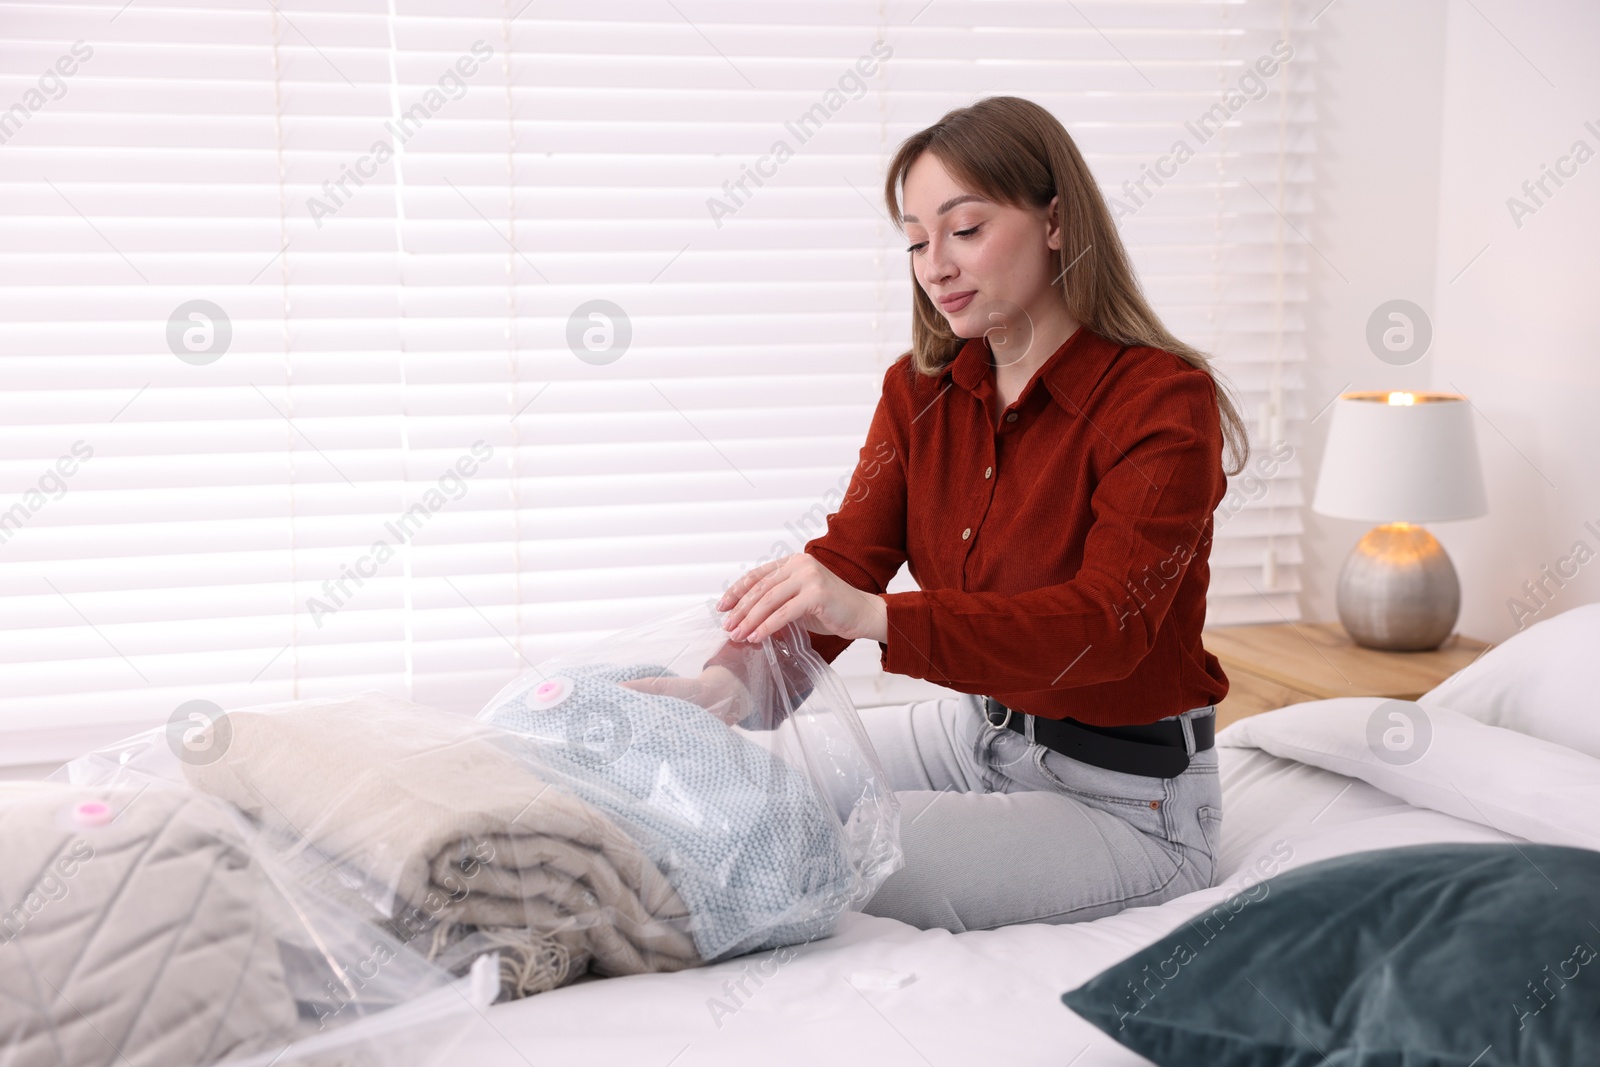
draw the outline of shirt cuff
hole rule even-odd
[[[888,672],[939,682],[932,659],[932,611],[925,594],[919,590],[881,594],[887,605],[887,642],[882,644],[881,665]]]

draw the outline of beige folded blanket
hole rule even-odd
[[[209,764],[184,766],[192,785],[228,800],[272,828],[305,839],[316,856],[345,876],[358,871],[364,897],[375,903],[401,936],[430,932],[416,944],[428,956],[471,930],[469,942],[511,950],[502,973],[509,995],[522,995],[569,982],[588,969],[605,976],[676,970],[701,963],[689,931],[689,910],[662,873],[604,813],[541,777],[500,742],[511,736],[497,727],[371,692],[347,698],[306,700],[228,712],[222,756]]]

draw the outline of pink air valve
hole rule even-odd
[[[89,827],[98,827],[106,825],[110,822],[113,816],[113,811],[109,805],[101,801],[82,801],[72,810],[72,821],[78,825]]]
[[[528,700],[529,706],[536,710],[547,709],[560,703],[572,692],[573,684],[571,680],[563,676],[554,676],[542,682],[532,690]]]

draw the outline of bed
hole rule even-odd
[[[682,972],[588,981],[484,1010],[452,1060],[494,1067],[549,1063],[662,1065],[869,1063],[883,1067],[983,1063],[1091,1067],[1150,1063],[1063,1006],[1059,996],[1216,905],[1257,879],[1344,854],[1432,842],[1535,842],[1600,850],[1600,737],[1595,737],[1592,650],[1600,647],[1600,605],[1591,605],[1518,636],[1415,703],[1356,697],[1299,704],[1238,721],[1217,736],[1225,816],[1217,886],[1165,903],[1079,924],[1021,926],[955,935],[852,912],[829,939]],[[1425,752],[1398,757],[1378,740],[1397,712],[1416,721]]]
[[[7,966],[5,1063],[412,1063],[662,1065],[785,1063],[1130,1065],[1207,1063],[1563,1067],[1592,1061],[1600,1030],[1585,965],[1600,958],[1600,819],[1600,603],[1544,620],[1490,651],[1416,702],[1371,698],[1319,700],[1271,710],[1232,724],[1217,736],[1224,813],[1216,885],[1171,901],[1073,925],[1030,924],[957,935],[848,911],[829,936],[757,951],[690,969],[627,968],[505,992],[505,957],[470,952],[467,973],[404,950],[415,931],[374,923],[371,899],[346,874],[376,876],[420,847],[436,871],[426,800],[439,792],[454,813],[467,774],[475,813],[487,803],[490,756],[510,766],[517,747],[461,762],[487,724],[387,701],[410,727],[375,727],[371,696],[240,710],[227,719],[212,761],[185,760],[189,737],[158,729],[67,764],[52,780],[13,790],[3,892],[0,948],[31,967]],[[295,833],[278,833],[248,804],[192,785],[220,767],[256,769],[261,800]],[[445,842],[503,838],[545,791],[508,778],[510,822],[473,835],[445,826]],[[267,773],[261,742],[302,721],[320,724],[322,742],[281,745],[293,774]],[[344,817],[375,807],[409,831],[396,837],[337,837]],[[1133,980],[1175,958],[1179,965],[1145,1002]],[[183,1021],[201,1043],[181,1056],[161,1045]],[[255,980],[245,1014],[214,989]],[[442,762],[439,781],[422,774],[424,752]],[[1195,936],[1195,957],[1161,958]],[[415,802],[397,821],[401,793]],[[344,844],[366,857],[345,864]]]

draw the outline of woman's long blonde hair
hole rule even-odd
[[[1230,476],[1242,471],[1249,453],[1248,432],[1237,408],[1207,354],[1175,338],[1145,300],[1105,200],[1069,133],[1048,110],[1026,99],[999,95],[953,111],[901,144],[887,171],[885,200],[896,227],[905,228],[897,195],[912,164],[928,150],[964,188],[1009,206],[1045,208],[1057,196],[1062,232],[1058,285],[1072,317],[1092,331],[1118,344],[1153,347],[1169,352],[1213,376],[1223,433],[1232,461],[1223,468]],[[913,275],[912,363],[921,374],[936,375],[953,360],[966,341],[955,335]]]

